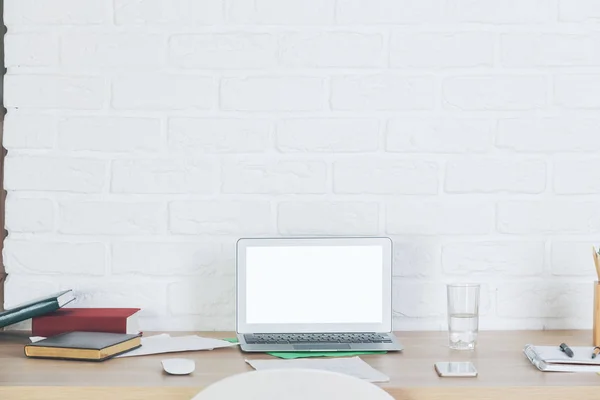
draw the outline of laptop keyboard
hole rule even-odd
[[[309,334],[245,334],[244,337],[248,344],[288,344],[311,343],[393,343],[389,336],[381,334],[371,333],[325,333],[319,334],[311,333]]]

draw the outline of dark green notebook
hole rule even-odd
[[[28,319],[55,311],[74,300],[75,298],[71,290],[67,290],[56,293],[32,300],[28,302],[4,311],[0,313],[0,328],[20,322]]]
[[[267,354],[280,358],[287,359],[305,358],[314,357],[343,357],[359,355],[378,354],[384,354],[388,351],[334,351],[332,352],[267,352]],[[238,338],[226,338],[222,340],[224,340],[233,343],[238,343]]]
[[[25,353],[26,357],[90,361],[103,361],[141,346],[141,334],[123,334],[103,332],[84,332],[75,331],[64,333],[25,345]]]

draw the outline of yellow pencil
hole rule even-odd
[[[597,275],[600,282],[600,261],[598,256],[598,252],[596,250],[594,246],[592,246],[593,250],[593,258],[597,274]]]

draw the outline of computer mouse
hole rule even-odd
[[[165,359],[161,360],[162,365],[165,372],[169,374],[176,375],[186,375],[192,373],[195,369],[195,363],[192,359],[178,358],[172,358],[170,359]]]

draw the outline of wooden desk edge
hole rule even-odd
[[[512,387],[424,387],[384,388],[396,400],[465,400],[469,399],[486,400],[524,399],[542,398],[546,400],[563,400],[567,398],[582,400],[598,400],[598,386],[590,386],[569,387],[561,386],[539,386],[535,387],[516,386]],[[114,400],[191,400],[203,387],[109,387],[43,386],[36,387],[26,386],[5,386],[0,388],[0,398],[4,400],[61,400],[67,398],[80,398],[88,400],[104,400],[108,397]]]

